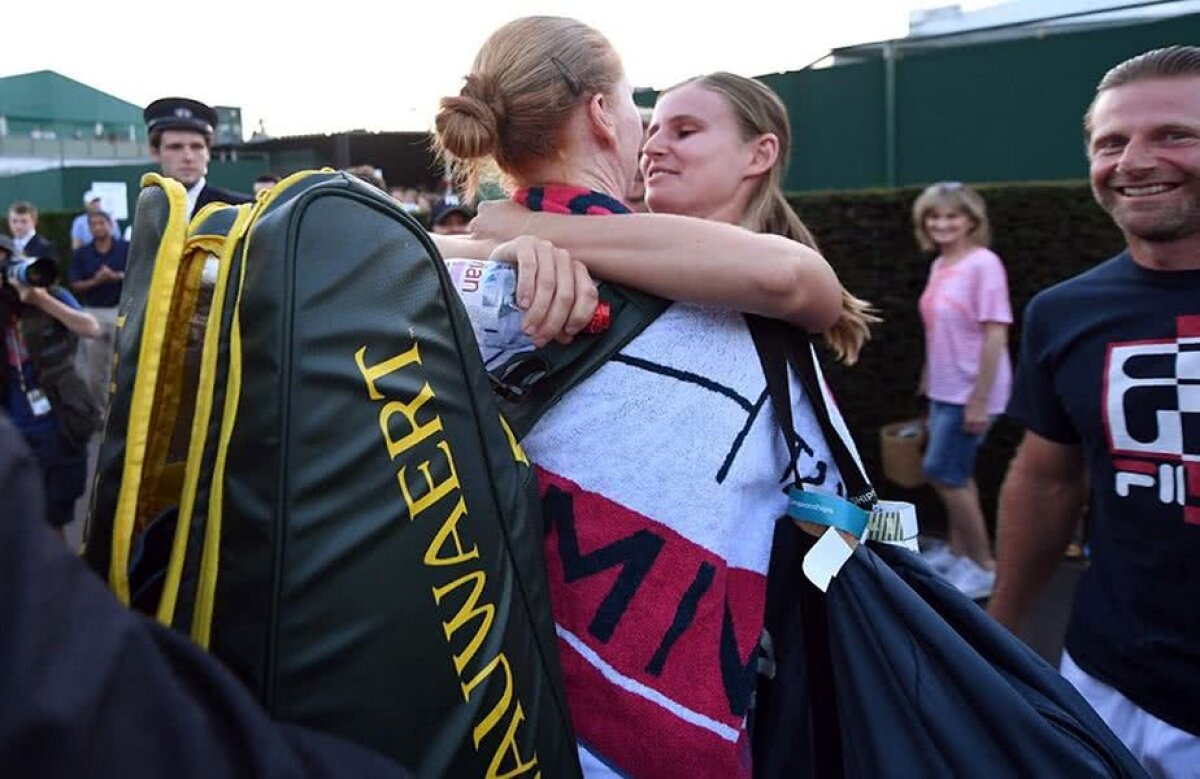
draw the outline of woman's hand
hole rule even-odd
[[[502,242],[509,241],[529,232],[526,228],[531,212],[524,207],[508,199],[480,202],[477,214],[470,224],[471,236],[475,238]]]
[[[497,247],[489,259],[515,264],[517,268],[516,303],[525,312],[521,328],[539,348],[552,340],[566,344],[591,321],[599,300],[595,284],[582,263],[572,260],[568,252],[546,241],[530,236],[521,236]]]
[[[989,417],[986,406],[986,399],[981,401],[971,397],[964,406],[964,417],[963,428],[966,433],[973,435],[980,435],[986,431],[990,423]]]

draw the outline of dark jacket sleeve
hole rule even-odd
[[[193,214],[197,213],[206,205],[213,202],[220,202],[232,205],[254,202],[254,198],[244,194],[227,191],[207,184],[199,193]]]
[[[343,741],[302,728],[273,722],[226,669],[184,638],[122,607],[102,584],[44,523],[41,478],[20,434],[0,412],[0,776],[75,777],[306,777],[313,776],[392,777],[408,775],[393,762]]]
[[[53,244],[45,237],[39,233],[35,235],[25,247],[25,255],[29,257],[48,257],[58,260],[57,252]]]

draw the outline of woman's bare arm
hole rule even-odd
[[[999,366],[1001,358],[1007,348],[1008,324],[999,322],[984,322],[982,326],[984,330],[984,342],[982,346],[978,377],[964,408],[964,429],[971,434],[978,434],[986,430],[990,422],[987,407],[987,403]]]
[[[485,203],[472,225],[475,237],[488,241],[502,241],[518,235],[535,235],[569,251],[572,258],[583,263],[594,277],[628,285],[669,299],[725,307],[784,320],[816,332],[830,327],[841,312],[841,285],[832,269],[817,251],[781,236],[755,233],[734,225],[681,216],[653,214],[579,217],[532,212],[510,202]]]
[[[501,242],[459,235],[442,235],[430,233],[430,237],[444,259],[487,259]]]

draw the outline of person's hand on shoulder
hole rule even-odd
[[[524,207],[510,200],[505,199],[480,202],[476,215],[468,227],[473,238],[494,240],[500,242],[512,240],[528,232],[526,228],[531,212]]]
[[[492,253],[490,259],[517,265],[516,305],[525,312],[521,328],[539,348],[552,340],[569,344],[574,336],[585,328],[591,320],[599,301],[596,285],[583,264],[570,258],[569,253],[546,241],[530,236],[520,236],[498,246]]]

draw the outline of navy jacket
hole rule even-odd
[[[213,202],[220,202],[232,205],[253,202],[253,197],[220,189],[206,183],[198,196],[193,215],[197,213],[206,205]]]
[[[75,777],[335,777],[400,777],[408,774],[391,761],[348,743],[303,728],[273,722],[225,668],[186,639],[122,607],[101,583],[44,523],[40,473],[21,437],[4,414],[0,418],[0,594],[0,776]]]

